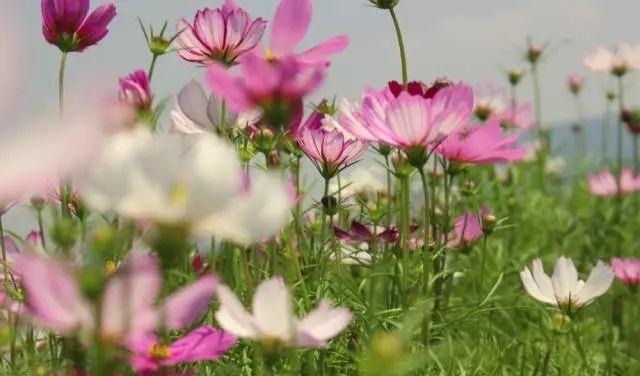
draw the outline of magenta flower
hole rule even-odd
[[[120,93],[120,101],[129,105],[130,105],[140,111],[143,110],[148,110],[151,108],[153,96],[151,89],[148,75],[145,70],[138,69],[128,76],[119,79]]]
[[[279,60],[289,56],[293,56],[304,65],[322,66],[326,66],[330,64],[328,58],[332,55],[340,52],[346,48],[348,44],[348,37],[344,35],[334,37],[311,48],[300,53],[294,53],[295,47],[299,44],[306,34],[310,25],[312,16],[312,0],[281,0],[274,16],[270,32],[270,48],[264,52],[264,57],[268,60]]]
[[[295,111],[302,107],[302,98],[317,88],[324,79],[324,69],[315,67],[306,67],[293,57],[287,57],[271,62],[263,59],[255,54],[246,54],[240,66],[241,76],[234,76],[223,66],[215,63],[210,65],[207,72],[207,82],[216,95],[226,100],[230,108],[237,112],[258,109],[262,109],[265,121],[269,124],[278,127],[290,122]]]
[[[297,128],[297,140],[300,147],[316,166],[321,175],[327,179],[329,179],[336,175],[339,171],[354,163],[362,156],[369,146],[368,142],[363,141],[356,139],[347,139],[343,133],[332,125],[333,120],[330,115],[326,115],[315,109],[303,126]]]
[[[436,152],[453,162],[463,164],[467,163],[474,164],[491,164],[513,162],[521,160],[524,156],[524,150],[520,148],[515,148],[513,144],[517,141],[518,136],[514,134],[505,137],[503,129],[495,122],[490,122],[483,125],[478,125],[467,131],[459,131],[452,134],[448,137],[436,148]]]
[[[15,268],[21,277],[21,283],[27,294],[26,300],[27,310],[35,325],[43,327],[63,335],[78,333],[94,333],[97,326],[101,340],[112,342],[135,338],[150,332],[160,326],[169,329],[179,329],[189,325],[205,311],[215,291],[217,280],[211,276],[205,276],[190,285],[179,290],[165,299],[161,307],[155,308],[155,302],[160,292],[162,281],[156,258],[140,256],[131,259],[120,267],[108,280],[103,291],[100,306],[103,311],[97,316],[93,304],[84,296],[76,278],[77,271],[70,265],[52,260],[32,254],[24,253],[16,257]]]
[[[571,93],[575,95],[579,94],[584,84],[584,77],[578,74],[572,74],[568,76],[567,81],[567,85]]]
[[[352,220],[350,230],[350,232],[335,226],[334,227],[334,233],[337,238],[342,241],[352,243],[364,243],[362,242],[370,243],[375,242],[379,244],[388,244],[396,242],[398,240],[399,234],[396,228],[392,226],[388,227],[380,226],[374,233],[373,226],[367,226],[360,223],[355,220]]]
[[[252,19],[246,11],[238,6],[234,0],[225,0],[223,6],[214,10],[207,8],[198,11],[195,16],[193,25],[183,19],[178,22],[177,29],[180,34],[176,40],[178,47],[178,54],[187,61],[208,64],[212,62],[219,62],[226,65],[233,65],[239,56],[255,48],[263,36],[266,25],[266,21],[261,18]]]
[[[615,196],[619,194],[629,194],[640,189],[640,175],[634,177],[632,171],[626,167],[621,173],[620,179],[612,174],[611,172],[604,170],[594,175],[589,176],[588,181],[590,192],[597,196]],[[620,183],[620,187],[618,187],[618,183]]]
[[[484,236],[483,225],[483,221],[490,215],[490,211],[486,206],[479,212],[473,213],[467,212],[460,215],[457,219],[454,226],[454,238],[447,244],[451,247],[462,246],[467,246]]]
[[[163,345],[155,335],[149,335],[137,338],[128,342],[127,347],[133,352],[130,362],[134,370],[139,374],[153,374],[161,368],[175,366],[181,364],[216,360],[223,356],[236,342],[236,338],[229,333],[215,329],[209,325],[205,325],[193,330],[169,345]]]
[[[640,259],[630,258],[621,259],[619,258],[612,258],[611,263],[613,272],[620,281],[624,284],[632,286],[636,286],[640,285]]]
[[[366,91],[361,110],[345,101],[341,103],[341,114],[340,118],[343,129],[349,134],[356,138],[369,141],[382,143],[401,148],[426,148],[443,139],[450,134],[466,126],[471,116],[473,109],[473,96],[471,88],[463,84],[444,86],[440,81],[430,87],[420,83],[411,83],[405,91],[394,83],[380,92]]]
[[[96,44],[105,37],[108,32],[107,26],[116,15],[115,4],[105,4],[97,8],[89,15],[89,0],[41,0],[41,6],[43,23],[42,32],[48,43],[55,45],[63,52],[82,52],[88,47]]]

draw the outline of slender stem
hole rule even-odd
[[[488,237],[487,236],[483,236],[481,254],[481,261],[480,278],[479,287],[480,285],[480,290],[483,291],[484,279],[485,271],[486,255],[487,241]]]
[[[45,251],[46,249],[46,238],[44,230],[43,218],[42,214],[42,210],[38,209],[37,212],[37,218],[38,228],[41,236],[42,246]]]
[[[385,156],[386,176],[386,180],[387,188],[386,186],[387,194],[387,205],[390,207],[392,204],[392,180],[389,160],[389,156],[387,155]],[[391,225],[391,216],[387,214],[387,218],[386,225],[389,226]]]
[[[7,285],[8,287],[10,277],[9,274],[9,267],[7,262],[5,242],[4,241],[5,234],[4,233],[4,228],[2,218],[2,214],[0,214],[0,247],[2,256],[3,270],[3,282],[5,285],[5,289]],[[16,353],[15,342],[16,333],[14,329],[13,316],[11,309],[7,306],[7,315],[10,339],[10,359],[12,369],[15,365],[15,357]]]
[[[634,175],[637,174],[640,166],[639,165],[640,156],[638,154],[639,149],[638,146],[639,139],[638,134],[634,134],[633,137],[632,141],[633,153],[633,169]]]
[[[58,76],[58,90],[59,110],[61,119],[64,111],[64,87],[65,73],[67,57],[67,52],[62,52],[60,62]]]
[[[604,117],[603,116],[601,131],[602,131],[601,136],[601,144],[602,162],[605,163],[608,161],[608,132],[609,124],[611,116],[611,100],[607,99]]]
[[[622,112],[624,108],[624,92],[623,77],[618,75],[617,80],[618,97],[619,107],[619,116],[617,134],[617,163],[616,167],[617,175],[617,185],[620,190],[621,184],[623,158],[623,132],[624,124],[622,120]],[[615,221],[616,225],[620,225],[622,221],[622,194],[616,194]],[[618,252],[619,253],[621,245],[621,241],[617,241],[616,244]]]
[[[576,348],[578,351],[582,361],[585,368],[589,369],[589,364],[587,356],[583,346],[580,340],[580,339],[579,335],[575,329],[575,325],[572,323],[570,327],[570,331],[573,339],[576,345]]]
[[[149,68],[148,75],[149,81],[151,81],[154,71],[158,55],[154,54],[153,55]]]
[[[423,296],[427,299],[429,291],[430,269],[430,256],[428,240],[429,238],[429,190],[427,178],[423,166],[423,168],[418,169],[421,178],[424,201],[423,224]],[[430,322],[430,317],[426,312],[423,318],[422,337],[423,345],[427,346],[429,342]]]
[[[317,252],[316,262],[321,262],[320,255],[324,254],[324,244],[326,239],[327,233],[327,213],[325,207],[324,209],[324,203],[321,212],[322,216],[321,223],[321,231],[320,240],[318,245],[319,249],[318,254]],[[321,202],[328,200],[329,192],[329,187],[330,179],[324,179],[324,190],[323,199]]]
[[[401,65],[402,71],[402,77],[403,85],[407,86],[408,82],[407,62],[405,46],[400,26],[397,16],[393,7],[392,6],[389,10],[392,18],[396,34],[398,40],[398,44],[400,52]]]
[[[536,129],[540,138],[542,142],[545,142],[544,147],[549,147],[551,146],[545,143],[548,142],[546,134],[542,128],[541,111],[541,97],[537,62],[531,65],[532,82],[534,99],[534,103],[535,119]]]

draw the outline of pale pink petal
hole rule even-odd
[[[272,27],[270,37],[270,46],[273,53],[278,56],[286,55],[290,54],[303,38],[307,32],[311,21],[312,9],[312,0],[281,0],[278,6],[274,17],[272,21]]]
[[[190,285],[182,288],[165,299],[159,315],[165,319],[164,326],[169,329],[177,330],[189,326],[203,314],[207,309],[215,293],[218,282],[216,278],[212,276],[205,276]]]
[[[239,337],[256,339],[258,334],[256,330],[253,318],[244,308],[242,304],[231,290],[226,285],[217,285],[216,294],[220,303],[220,307],[215,315],[217,321],[220,326],[227,331]]]
[[[334,308],[329,300],[326,299],[321,301],[318,307],[303,319],[299,321],[297,326],[299,335],[298,338],[298,346],[319,347],[326,345],[326,341],[336,336],[345,329],[351,321],[353,317],[352,313],[346,308]]]
[[[286,342],[290,342],[294,333],[294,320],[292,302],[292,298],[289,290],[280,278],[272,278],[262,282],[258,287],[253,298],[252,307],[255,321],[261,335],[269,337],[274,337]]]

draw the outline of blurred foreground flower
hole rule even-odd
[[[635,258],[628,258],[622,259],[618,258],[614,258],[611,260],[612,268],[613,272],[620,281],[625,284],[631,286],[640,286],[640,260]]]
[[[294,52],[295,47],[300,43],[306,34],[311,23],[313,0],[281,0],[271,23],[270,34],[270,46],[264,53],[264,58],[271,61],[278,60],[288,57],[295,57],[295,59],[304,65],[325,67],[330,64],[329,57],[344,50],[348,44],[348,37],[344,35],[334,37],[300,53]]]
[[[209,96],[208,98],[200,84],[194,80],[192,80],[183,87],[177,96],[177,102],[173,111],[171,111],[171,130],[176,133],[189,134],[206,133],[204,132],[214,133],[222,131],[225,127],[229,127],[242,129],[255,124],[260,120],[260,111],[243,112],[239,114],[226,110],[222,101],[216,99],[214,95]]]
[[[289,216],[292,201],[285,183],[278,177],[258,172],[248,180],[233,148],[214,136],[207,134],[185,137],[175,134],[160,135],[155,137],[145,129],[140,127],[134,131],[116,135],[106,147],[102,158],[82,185],[81,190],[88,204],[100,211],[113,211],[125,217],[167,226],[175,226],[196,234],[213,235],[244,243],[270,236],[279,230]],[[249,181],[258,188],[253,188]]]
[[[41,0],[41,6],[43,23],[42,30],[45,39],[51,44],[55,45],[63,52],[82,52],[88,47],[96,44],[108,34],[107,26],[116,15],[115,4],[105,4],[97,8],[89,15],[89,0]]]
[[[181,329],[191,324],[205,311],[215,291],[217,280],[211,276],[205,276],[188,286],[165,298],[163,303],[156,309],[155,304],[162,287],[162,279],[156,260],[149,256],[136,256],[121,266],[107,281],[102,292],[96,291],[102,301],[97,305],[101,310],[98,314],[94,305],[83,292],[86,287],[78,281],[80,270],[75,270],[69,265],[32,254],[24,253],[17,257],[15,268],[21,278],[21,282],[27,294],[26,300],[28,316],[32,319],[35,325],[47,328],[61,335],[90,334],[98,329],[100,338],[93,339],[114,343],[143,335],[159,327],[170,329]]]
[[[294,316],[291,293],[279,278],[272,278],[261,283],[257,288],[253,298],[253,315],[246,311],[239,300],[227,286],[221,285],[217,287],[217,295],[220,302],[220,307],[216,314],[216,319],[222,328],[239,337],[252,339],[262,342],[265,346],[272,347],[288,346],[299,347],[323,347],[327,345],[327,341],[336,336],[352,321],[352,313],[347,308],[334,308],[329,300],[322,300],[318,307],[301,320]]]
[[[155,335],[150,335],[134,339],[126,345],[133,353],[130,362],[135,371],[145,376],[148,372],[155,372],[161,369],[182,364],[216,360],[224,355],[236,342],[236,338],[231,334],[215,329],[208,324],[195,329],[168,345],[163,345]]]
[[[571,313],[577,309],[590,303],[596,298],[604,294],[612,284],[614,274],[610,267],[600,260],[592,270],[586,282],[579,279],[577,271],[571,259],[561,256],[556,263],[553,275],[550,277],[544,273],[542,261],[538,258],[533,261],[531,272],[528,267],[519,273],[525,289],[536,300],[558,307]]]
[[[604,170],[594,175],[589,176],[588,181],[591,193],[598,196],[612,196],[628,194],[632,193],[640,189],[640,175],[634,177],[632,171],[627,168],[623,169],[619,178],[615,176],[609,171]]]
[[[187,61],[208,64],[212,62],[219,62],[228,66],[233,65],[240,56],[256,47],[263,35],[267,22],[261,18],[252,19],[246,11],[238,6],[234,0],[226,0],[221,7],[214,9],[206,8],[197,12],[194,19],[193,25],[183,19],[178,22],[176,31],[180,33],[176,40],[178,47],[178,54]]]

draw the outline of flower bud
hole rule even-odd
[[[511,69],[507,71],[507,75],[509,83],[513,86],[517,86],[521,80],[523,76],[523,71],[520,69]]]
[[[339,204],[337,200],[334,196],[324,196],[321,200],[322,206],[324,210],[325,215],[332,216],[336,215],[338,213],[339,209]]]
[[[77,224],[75,220],[68,218],[62,218],[54,222],[51,232],[52,239],[57,246],[64,250],[70,250],[75,244],[77,237],[79,233]]]
[[[536,64],[539,60],[542,54],[542,50],[539,46],[535,44],[529,43],[528,50],[527,48],[526,58],[528,62],[532,64]]]
[[[399,2],[399,0],[369,0],[370,3],[377,8],[387,10],[395,8]]]
[[[476,187],[474,182],[470,180],[466,180],[461,187],[460,193],[464,196],[467,197],[471,197],[475,195],[476,193]]]
[[[564,314],[560,313],[556,313],[549,319],[548,326],[550,330],[559,334],[564,334],[568,333],[572,325],[572,321],[570,317]]]
[[[497,219],[494,214],[487,214],[483,216],[482,221],[482,231],[484,236],[488,236],[491,235],[494,229]]]

